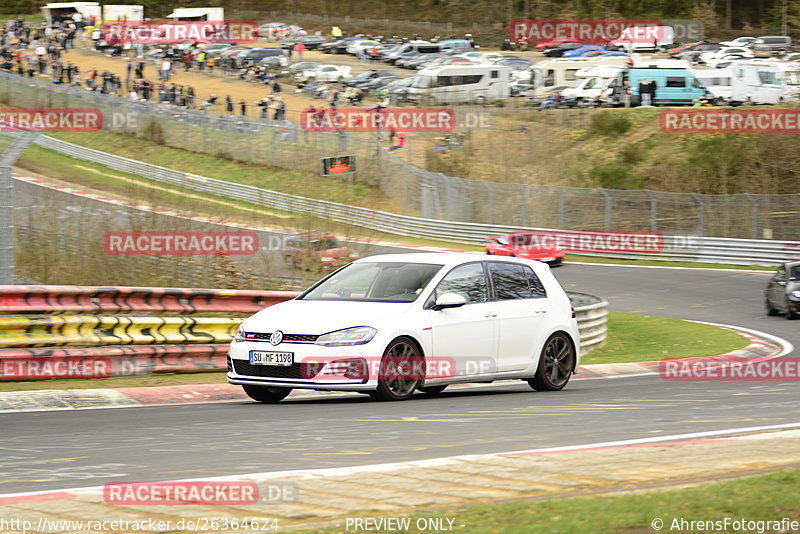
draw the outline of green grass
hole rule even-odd
[[[720,354],[746,346],[748,341],[736,333],[715,327],[673,319],[609,312],[609,336],[605,344],[591,352],[582,359],[582,364],[634,362],[697,356],[708,356]],[[102,380],[66,380],[15,382],[0,382],[0,392],[45,389],[78,389],[158,386],[205,383],[226,383],[225,372],[217,372],[182,374],[161,374],[143,378],[117,378]]]
[[[681,532],[700,531],[699,529],[671,528],[674,520],[723,520],[727,517],[752,521],[777,521],[785,517],[794,520],[800,519],[800,469],[785,469],[766,474],[708,483],[685,489],[661,490],[615,496],[592,496],[527,500],[479,504],[461,508],[415,511],[408,534],[423,532],[414,527],[416,518],[449,518],[455,520],[453,532],[461,534],[607,534],[626,533],[633,534],[658,532],[651,527],[654,518],[663,521],[662,532]],[[301,531],[320,534],[344,532],[343,527]],[[380,517],[384,514],[364,513],[358,517]],[[392,517],[407,517],[406,514],[387,514]],[[763,531],[776,532],[781,530],[771,528]],[[704,531],[723,532],[721,528]]]
[[[608,317],[609,336],[606,342],[600,347],[591,351],[581,360],[581,364],[621,363],[716,355],[725,353],[748,346],[749,342],[746,338],[732,331],[712,326],[675,319],[613,312],[609,312]]]

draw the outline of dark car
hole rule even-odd
[[[284,253],[286,263],[296,268],[312,270],[332,271],[358,258],[358,254],[353,250],[342,244],[334,235],[321,233],[305,233],[291,236],[285,240]]]
[[[548,49],[543,53],[549,57],[562,57],[564,52],[577,49],[582,47],[585,45],[582,43],[564,43],[556,47]]]
[[[774,316],[780,312],[784,313],[785,318],[790,320],[800,317],[800,261],[785,263],[778,268],[775,274],[769,281],[765,293],[765,300],[767,315]]]
[[[717,51],[725,47],[717,43],[705,43],[699,43],[685,48],[681,50],[673,49],[677,51],[670,54],[674,57],[683,57],[687,55],[695,55],[699,56],[700,53],[706,52]]]
[[[288,62],[287,54],[284,50],[276,48],[263,48],[242,51],[235,56],[240,65],[245,67],[257,64],[266,64],[276,66],[286,65]]]
[[[380,77],[391,76],[398,76],[395,72],[388,70],[371,69],[363,72],[346,80],[343,82],[345,87],[358,86],[369,82]]]
[[[287,49],[292,48],[299,43],[303,43],[307,50],[318,49],[323,43],[327,42],[326,38],[322,36],[309,35],[301,36],[281,42],[281,48]]]
[[[318,48],[320,52],[327,53],[336,55],[339,54],[345,54],[347,47],[355,38],[344,38],[333,42],[329,42],[321,44]]]

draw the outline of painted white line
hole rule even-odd
[[[794,351],[794,347],[792,343],[780,337],[757,330],[733,325],[700,321],[696,321],[686,320],[692,322],[726,328],[736,331],[737,330],[764,339],[768,340],[781,346],[782,348],[780,353],[771,357],[774,358],[781,357]]]
[[[593,443],[578,445],[533,449],[496,453],[464,455],[402,462],[375,464],[347,467],[276,471],[163,481],[156,482],[183,482],[234,481],[246,479],[255,479],[262,480],[292,477],[303,477],[307,478],[341,476],[362,473],[390,472],[413,467],[438,467],[482,460],[505,456],[538,454],[588,450],[612,447],[621,447],[663,442],[673,442],[730,435],[796,429],[800,429],[800,422],[785,424],[745,427],[644,438]],[[6,498],[29,497],[51,494],[68,493],[84,493],[103,490],[103,486],[83,487],[4,494],[0,494],[0,499]]]

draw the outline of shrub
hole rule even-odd
[[[603,111],[592,115],[590,131],[594,134],[612,137],[620,136],[626,133],[631,129],[632,125],[631,121],[621,112]]]

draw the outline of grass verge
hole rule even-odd
[[[449,518],[455,520],[453,531],[463,534],[520,534],[537,533],[560,534],[589,533],[597,534],[614,533],[635,533],[708,531],[721,532],[735,529],[711,525],[704,528],[690,528],[679,521],[723,521],[727,517],[733,520],[762,521],[799,520],[800,513],[800,469],[783,469],[771,473],[702,484],[691,488],[662,490],[614,496],[563,497],[532,501],[528,500],[481,504],[455,509],[420,511],[411,516],[410,528],[401,532],[412,534],[426,532],[415,527],[418,518]],[[740,532],[787,532],[786,527],[762,526],[752,528],[736,529]],[[342,527],[321,529],[303,532],[319,534],[331,534],[343,532]],[[654,528],[656,520],[661,520],[661,529]],[[364,513],[363,517],[377,517],[378,514]],[[407,517],[404,513],[393,517]]]
[[[656,317],[615,312],[609,312],[608,317],[609,335],[604,345],[588,353],[582,360],[581,364],[623,363],[706,356],[722,354],[747,346],[749,342],[746,338],[732,331],[708,325],[670,318]]]
[[[603,346],[591,352],[582,360],[582,364],[633,362],[720,354],[746,346],[748,341],[736,333],[715,327],[673,319],[609,312],[609,338]],[[78,389],[164,386],[205,383],[226,383],[225,372],[215,372],[184,374],[166,374],[137,378],[116,378],[101,380],[63,380],[16,382],[0,382],[0,392],[47,389]]]

